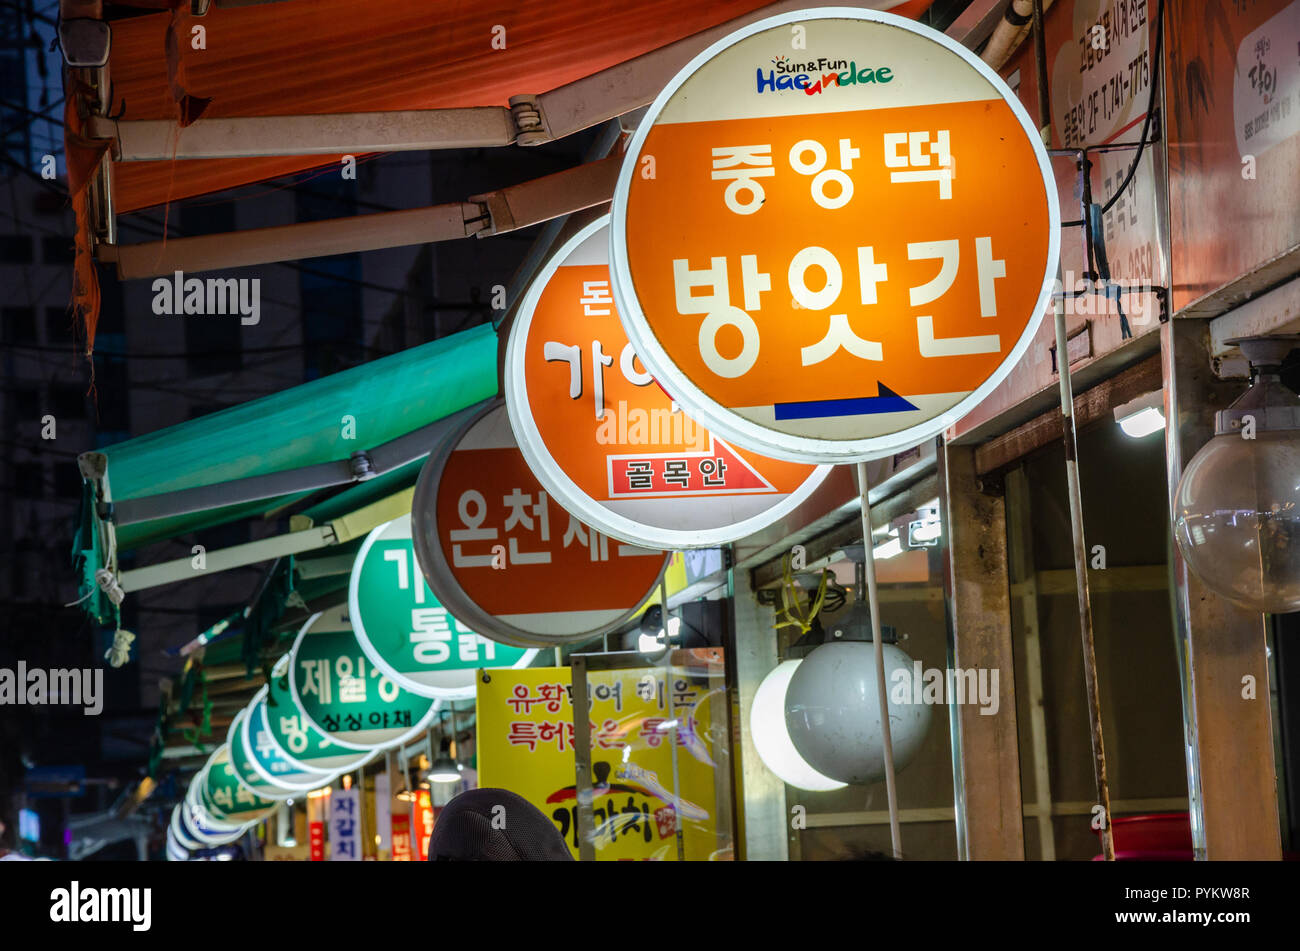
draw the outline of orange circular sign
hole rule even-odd
[[[611,267],[619,313],[645,368],[714,434],[764,454],[800,461],[846,462],[887,456],[932,437],[970,410],[1001,381],[1026,350],[1047,307],[1057,266],[1060,217],[1055,183],[1042,142],[1019,101],[987,65],[943,34],[890,14],[835,8],[785,14],[755,23],[719,41],[686,66],[655,100],[630,143],[615,192],[611,225]]]
[[[727,444],[686,415],[644,369],[622,327],[611,296],[608,262],[608,215],[583,227],[548,261],[526,293],[512,325],[506,354],[505,393],[511,424],[521,449],[534,474],[564,508],[598,530],[628,543],[677,550],[723,544],[750,535],[793,509],[823,481],[831,467],[776,460]]]
[[[411,535],[420,567],[436,599],[466,628],[497,641],[524,647],[542,647],[584,640],[601,635],[626,621],[654,592],[670,557],[666,552],[618,542],[589,527],[561,507],[538,482],[516,444],[503,402],[497,401],[433,451],[418,480],[412,504]]]

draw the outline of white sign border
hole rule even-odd
[[[542,438],[529,402],[524,378],[526,341],[535,310],[552,277],[587,239],[611,225],[611,215],[605,214],[583,227],[550,257],[529,286],[517,311],[508,337],[505,360],[504,389],[508,416],[519,447],[534,474],[561,506],[604,534],[627,543],[654,549],[677,550],[714,547],[743,539],[782,518],[808,498],[831,473],[831,465],[819,465],[789,496],[775,505],[741,521],[713,528],[692,530],[657,528],[614,512],[580,488],[560,466]]]
[[[230,765],[238,783],[250,792],[262,798],[282,801],[304,793],[301,789],[295,790],[277,783],[263,783],[261,788],[254,784],[251,777],[247,777],[239,770],[233,755],[235,741],[239,742],[243,748],[250,767],[257,778],[262,780],[262,774],[255,769],[253,762],[254,757],[248,752],[247,732],[244,728],[248,720],[249,707],[245,707],[238,712],[228,728],[226,743],[230,751]]]
[[[206,803],[203,793],[209,788],[207,783],[212,765],[216,764],[224,751],[227,762],[231,758],[228,743],[222,743],[208,758],[202,771],[203,785],[198,789],[196,806],[202,806],[207,816],[222,823],[247,827],[254,825],[271,815],[278,803],[259,794],[253,793],[259,799],[269,802],[268,806],[262,810],[246,813],[246,818],[237,819],[223,812],[219,815]],[[239,786],[238,775],[231,765]]]
[[[260,703],[265,718],[265,687],[262,687],[243,711],[243,718],[240,726],[242,743],[252,770],[265,785],[289,791],[287,798],[292,798],[328,785],[340,774],[336,772],[322,774],[316,771],[297,770],[311,779],[309,783],[292,783],[274,775],[260,762],[254,749],[251,725]],[[271,736],[270,743],[278,757],[293,766],[292,762],[279,755],[279,746]],[[268,736],[270,732],[268,721],[267,728]]]

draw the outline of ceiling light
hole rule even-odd
[[[444,783],[459,782],[461,778],[461,767],[451,753],[452,737],[456,732],[453,706],[452,712],[453,716],[451,735],[444,734],[440,742],[438,755],[424,774],[425,781]]]
[[[446,737],[441,741],[439,754],[426,773],[426,779],[432,782],[458,782],[461,778],[459,765],[450,755],[450,741]]]

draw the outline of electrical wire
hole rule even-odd
[[[1153,58],[1151,86],[1146,114],[1144,119],[1137,152],[1123,181],[1101,209],[1102,216],[1111,209],[1132,181],[1140,164],[1148,139],[1149,129],[1156,106],[1157,92],[1160,84],[1162,51],[1164,32],[1164,18],[1165,0],[1158,0],[1156,32],[1156,38]]]
[[[827,588],[821,611],[828,613],[835,613],[845,606],[848,600],[848,590],[837,582],[833,575],[827,572]]]

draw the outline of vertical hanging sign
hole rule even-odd
[[[325,836],[324,821],[310,821],[309,826],[310,861],[324,861],[324,840]]]
[[[411,825],[409,813],[397,813],[392,816],[392,839],[393,861],[412,861],[411,834]]]
[[[360,861],[362,857],[361,829],[361,812],[360,789],[354,788],[333,791],[329,799],[329,817],[330,861]]]
[[[419,861],[427,861],[429,841],[434,823],[434,817],[431,801],[430,790],[420,789],[415,792],[413,835],[416,852],[415,859]]]

